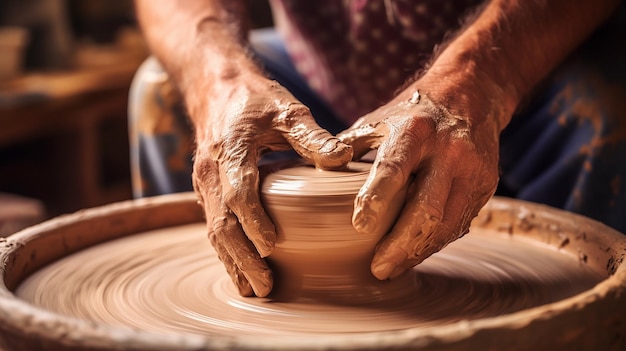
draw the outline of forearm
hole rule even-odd
[[[247,46],[247,16],[243,1],[229,0],[186,0],[182,1],[162,0],[136,0],[135,3],[138,19],[152,52],[160,61],[183,94],[192,119],[194,123],[201,123],[206,114],[196,111],[205,107],[210,96],[214,96],[222,84],[249,72],[259,72],[259,69],[250,57]]]
[[[592,33],[617,7],[619,0],[594,1],[548,0],[493,0],[484,9],[438,56],[421,80],[423,85],[444,101],[437,101],[445,106],[464,106],[479,118],[497,118],[498,132],[508,123],[518,104],[533,88],[543,78]],[[490,101],[484,101],[487,95]]]

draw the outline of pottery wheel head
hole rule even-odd
[[[199,210],[192,225],[176,222],[165,226],[160,220],[169,217],[176,221],[197,206],[193,195],[182,202],[134,202],[127,207],[111,206],[61,219],[49,225],[37,227],[19,237],[19,245],[5,247],[17,260],[5,259],[0,272],[17,283],[14,298],[8,299],[9,291],[0,291],[0,320],[14,331],[31,322],[38,328],[24,329],[19,336],[34,347],[13,348],[17,350],[41,349],[32,341],[34,332],[49,341],[77,336],[74,348],[105,349],[100,345],[113,345],[110,349],[123,349],[123,340],[140,340],[145,350],[199,350],[188,345],[162,346],[160,336],[173,333],[172,343],[189,340],[190,335],[197,336],[219,349],[226,345],[249,350],[274,350],[279,343],[285,349],[297,349],[304,345],[319,345],[318,349],[383,349],[377,340],[383,335],[397,350],[421,340],[440,340],[432,337],[445,332],[456,342],[460,335],[483,344],[485,333],[473,333],[478,325],[493,325],[492,337],[506,331],[500,341],[513,343],[530,335],[542,335],[548,322],[560,329],[568,322],[578,326],[584,316],[598,316],[596,296],[619,296],[598,288],[608,282],[605,262],[614,262],[610,284],[624,276],[617,259],[623,257],[624,243],[621,233],[605,237],[607,228],[581,225],[553,212],[542,214],[540,206],[500,200],[495,202],[475,221],[470,234],[452,243],[401,278],[379,282],[369,272],[369,264],[355,266],[364,271],[349,272],[341,265],[324,263],[337,259],[326,250],[320,253],[307,247],[279,245],[278,256],[285,255],[276,269],[279,295],[266,298],[246,298],[240,296],[206,237],[206,226]],[[56,260],[26,277],[19,260],[31,262],[45,258],[46,250],[56,250]],[[606,300],[611,316],[623,319],[623,294],[620,300]],[[308,245],[328,245],[309,229],[301,240]],[[330,230],[316,211],[311,227],[323,233]],[[59,245],[52,245],[62,239],[75,254],[64,253]],[[311,250],[311,259],[322,263],[297,265]],[[129,234],[116,237],[113,230],[126,225]],[[308,274],[319,266],[329,274]],[[95,235],[97,245],[81,246]],[[144,228],[151,221],[157,221],[156,229]],[[15,308],[6,301],[16,304],[17,298],[24,302]],[[571,318],[570,309],[583,313]],[[554,320],[556,311],[561,311],[562,319]],[[348,257],[351,249],[337,251]],[[599,329],[597,323],[585,323],[591,328]],[[259,347],[259,339],[267,340],[264,347]],[[156,333],[146,337],[137,331]],[[341,300],[324,302],[329,296]],[[334,246],[342,246],[342,235],[337,242]],[[35,309],[36,305],[37,315],[25,313]],[[358,347],[347,346],[358,340]],[[350,340],[348,345],[336,340]]]

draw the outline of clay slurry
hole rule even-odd
[[[38,271],[21,284],[16,293],[21,298],[50,311],[117,326],[126,326],[160,333],[177,332],[211,335],[219,334],[228,335],[254,334],[275,335],[331,334],[393,330],[415,327],[441,326],[459,320],[497,316],[560,300],[590,288],[603,279],[601,274],[578,262],[578,258],[528,240],[473,226],[470,233],[416,267],[411,273],[416,285],[411,299],[386,300],[365,305],[341,305],[328,303],[278,302],[265,298],[246,298],[240,297],[206,238],[205,225],[199,224],[155,230],[111,241],[82,251],[60,260]]]

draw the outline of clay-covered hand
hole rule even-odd
[[[480,123],[466,115],[454,114],[415,89],[405,91],[389,103],[361,118],[349,129],[338,135],[341,140],[353,146],[356,159],[373,149],[378,149],[369,177],[357,196],[352,221],[356,230],[363,232],[372,231],[381,219],[394,195],[402,189],[408,189],[405,203],[394,226],[378,245],[371,266],[372,273],[379,279],[394,278],[441,249],[467,232],[471,221],[495,191],[498,179],[498,129],[488,118],[482,118]]]
[[[242,296],[265,296],[271,291],[273,283],[272,274],[263,258],[272,252],[276,235],[275,227],[260,202],[258,161],[263,153],[293,149],[303,157],[323,169],[339,168],[346,165],[352,158],[352,148],[318,126],[307,108],[299,102],[284,88],[274,81],[261,76],[253,76],[224,86],[211,96],[205,109],[189,112],[197,116],[204,114],[202,118],[204,127],[197,130],[197,150],[195,155],[193,179],[194,187],[205,210],[210,240]]]

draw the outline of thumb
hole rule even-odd
[[[297,153],[307,160],[315,164],[316,167],[322,169],[334,169],[343,167],[352,160],[353,152],[352,147],[344,143],[339,139],[320,127],[315,121],[309,110],[304,105],[298,104],[292,104],[278,119],[278,129],[282,132],[284,137]]]
[[[357,160],[370,151],[379,147],[383,139],[389,132],[389,128],[386,122],[378,122],[374,124],[363,124],[351,127],[351,128],[340,133],[337,137],[343,142],[353,147],[354,157]]]

